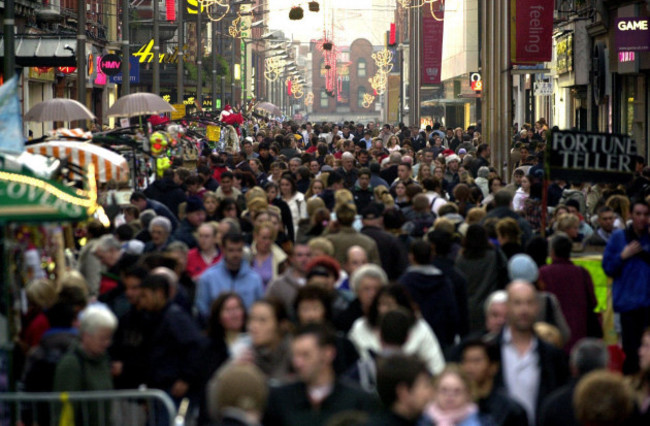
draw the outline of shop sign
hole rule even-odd
[[[0,197],[3,201],[0,211],[0,221],[33,221],[50,220],[54,221],[61,220],[80,220],[87,217],[87,210],[85,206],[89,201],[75,193],[75,190],[53,181],[45,180],[36,177],[0,170]]]
[[[618,18],[616,21],[615,38],[617,51],[650,51],[650,33],[649,18],[634,17],[627,17],[625,18]]]
[[[137,57],[129,57],[129,67],[130,83],[134,84],[138,84],[140,81],[140,64]],[[109,80],[111,83],[122,84],[122,73],[120,72],[115,75],[109,76]]]
[[[66,66],[68,67],[57,67],[57,71],[58,71],[64,74],[70,74],[75,72],[76,71],[76,67]]]
[[[537,96],[551,96],[553,93],[553,86],[552,82],[536,81],[538,82],[534,82],[534,95]]]
[[[552,135],[552,144],[549,158],[550,178],[570,181],[593,182],[625,183],[631,181],[635,167],[634,159],[638,152],[636,142],[627,135],[569,131],[555,131]]]
[[[141,46],[139,50],[132,54],[133,57],[137,58],[140,63],[151,63],[154,57],[153,49],[154,41],[152,38],[149,42]],[[171,53],[159,53],[159,62],[166,64],[178,64],[178,47],[175,47]],[[183,58],[184,62],[189,62],[188,55],[184,53],[188,51],[188,47],[186,44],[183,49]]]
[[[186,108],[185,104],[174,104],[171,106],[175,109],[171,113],[171,120],[177,120],[182,119],[185,117],[186,113]]]
[[[55,77],[54,68],[52,67],[30,67],[28,75],[30,79],[34,80],[49,81],[54,81]]]
[[[552,41],[554,8],[553,3],[546,0],[511,0],[511,32],[512,36],[511,49],[511,60],[513,64],[532,64],[551,61],[552,55]]]
[[[475,91],[482,91],[483,87],[482,76],[480,72],[471,72],[469,76],[469,80],[471,89]]]
[[[115,54],[108,54],[104,55],[100,58],[99,65],[100,70],[105,74],[109,76],[113,76],[118,74],[121,70],[122,62],[122,58]]]
[[[562,74],[573,71],[573,34],[569,34],[557,39],[556,48],[556,69],[558,74]]]
[[[618,54],[619,63],[633,62],[636,58],[635,52],[633,51],[619,51]]]

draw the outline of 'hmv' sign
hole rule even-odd
[[[122,60],[120,56],[113,54],[108,54],[101,57],[99,64],[100,68],[103,73],[109,76],[113,76],[121,72]]]

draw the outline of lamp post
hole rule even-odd
[[[197,75],[196,100],[200,108],[202,105],[202,62],[203,55],[202,32],[202,13],[201,8],[199,5],[197,16],[196,39],[197,37]]]
[[[3,24],[4,30],[4,76],[5,81],[13,77],[15,73],[15,56],[14,33],[14,28],[15,24],[14,17],[14,0],[5,0],[4,16],[4,20]]]
[[[130,35],[129,10],[130,0],[123,0],[122,5],[122,55],[123,55],[121,67],[122,73],[122,96],[130,94],[130,58],[129,41]]]
[[[153,62],[153,93],[159,95],[160,93],[160,54],[159,19],[159,4],[158,0],[153,0],[153,38],[154,42],[153,47],[153,55],[154,53]]]
[[[178,29],[177,67],[177,97],[176,101],[178,104],[182,104],[184,100],[184,10],[183,6],[184,2],[179,2],[178,5],[179,10],[177,15]],[[200,12],[200,6],[199,8],[199,14]]]
[[[77,100],[85,106],[86,104],[86,56],[85,58],[86,50],[86,34],[85,30],[86,24],[86,0],[78,0],[78,17],[77,40]]]

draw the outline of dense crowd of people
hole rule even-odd
[[[545,189],[543,158],[549,126],[543,119],[514,131],[511,148],[512,176],[502,176],[476,126],[465,130],[437,125],[425,129],[347,122],[280,126],[242,139],[240,152],[205,152],[191,168],[177,161],[143,192],[132,192],[129,206],[113,207],[110,194],[104,197],[112,228],[89,221],[75,267],[54,283],[44,278],[30,282],[25,290],[28,306],[19,340],[24,358],[19,375],[24,391],[61,391],[160,388],[178,404],[187,397],[192,420],[200,424],[331,425],[464,425],[644,424],[650,417],[650,254],[649,217],[650,171],[639,156],[636,174],[627,186],[554,181]],[[613,279],[612,300],[625,358],[622,366],[614,361],[619,351],[603,342],[603,328],[590,273],[570,260],[576,252],[602,251],[602,270]],[[620,369],[629,378],[606,372]]]

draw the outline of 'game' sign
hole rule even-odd
[[[553,131],[549,160],[550,174],[551,179],[560,179],[569,181],[588,182],[628,182],[632,177],[635,167],[634,157],[638,154],[636,142],[628,136],[616,134],[567,131]]]

